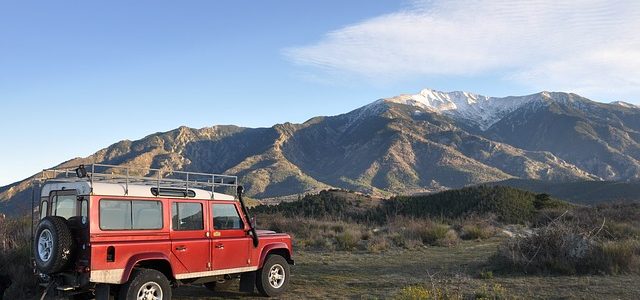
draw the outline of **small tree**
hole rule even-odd
[[[551,203],[551,199],[550,195],[545,193],[541,193],[536,195],[533,203],[535,208],[539,210],[540,209],[542,209],[546,207]]]

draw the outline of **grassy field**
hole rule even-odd
[[[518,275],[486,274],[481,278],[480,273],[485,270],[487,260],[496,250],[501,238],[494,238],[486,241],[465,241],[454,247],[429,247],[413,250],[393,250],[379,254],[337,251],[333,252],[296,252],[296,265],[292,269],[293,274],[289,290],[281,299],[297,299],[301,298],[314,299],[386,299],[398,297],[403,287],[416,285],[428,288],[437,287],[473,299],[483,295],[483,290],[493,290],[497,283],[501,292],[497,294],[509,299],[636,299],[640,298],[640,275],[608,276],[564,276]],[[175,299],[265,299],[258,296],[232,292],[214,293],[200,287],[181,287],[174,290]]]
[[[293,238],[296,264],[292,269],[291,286],[282,299],[640,299],[640,203],[610,204],[591,207],[570,205],[543,194],[538,195],[509,188],[478,187],[445,192],[440,194],[382,200],[343,191],[322,192],[316,195],[307,195],[303,199],[274,206],[262,206],[252,209],[260,228],[290,233]],[[29,225],[27,219],[0,219],[0,290],[7,285],[3,278],[11,278],[13,282],[5,292],[5,299],[25,299],[33,297],[35,283],[29,265]],[[185,286],[174,290],[174,299],[265,299],[255,294],[244,294],[232,291],[213,293],[203,287]]]

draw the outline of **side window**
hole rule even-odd
[[[162,214],[162,206],[161,202],[157,201],[132,201],[132,221],[133,225],[132,229],[140,230],[149,229],[160,229],[163,227]]]
[[[138,201],[116,200],[100,200],[99,207],[100,228],[103,230],[143,230],[160,229],[163,227],[162,212],[162,203],[159,201]]]
[[[243,224],[234,204],[212,204],[213,208],[213,213],[214,229],[220,230],[243,229]]]
[[[44,200],[46,201],[42,201],[40,207],[40,219],[42,219],[47,216],[48,205],[48,201]]]
[[[54,197],[55,201],[53,202],[54,204],[52,207],[52,215],[57,216],[63,217],[63,218],[67,219],[76,215],[76,207],[77,199],[75,195],[59,195]]]
[[[179,202],[173,202],[172,207],[172,229],[180,231],[187,230],[204,230],[203,208],[201,203]]]
[[[131,201],[109,200],[100,200],[99,207],[100,228],[103,230],[119,230],[130,229],[132,228],[131,213]]]

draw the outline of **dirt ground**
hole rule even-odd
[[[640,275],[610,276],[558,276],[506,275],[494,274],[493,278],[481,279],[479,273],[486,269],[486,260],[494,253],[499,240],[491,240],[482,242],[469,241],[452,248],[440,247],[431,247],[415,250],[394,250],[379,254],[348,252],[295,252],[296,265],[292,269],[292,276],[288,292],[280,299],[387,299],[395,297],[403,287],[410,285],[444,288],[464,294],[467,298],[473,298],[478,290],[498,284],[503,287],[508,298],[523,299],[640,299]],[[245,294],[233,291],[214,293],[202,287],[188,286],[174,289],[174,299],[265,299],[256,294]]]

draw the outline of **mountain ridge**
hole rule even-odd
[[[237,174],[247,188],[248,195],[258,198],[272,198],[317,191],[328,188],[343,188],[381,196],[416,193],[426,193],[472,185],[520,178],[551,181],[612,180],[637,180],[640,175],[640,108],[617,104],[598,103],[575,94],[556,92],[542,92],[525,96],[488,97],[466,92],[442,92],[426,89],[417,94],[384,98],[340,115],[315,117],[300,124],[285,123],[263,128],[249,128],[230,125],[219,125],[197,129],[184,126],[170,131],[151,134],[135,141],[123,140],[102,149],[87,157],[70,159],[59,166],[95,163],[123,165],[146,168],[167,168],[179,170]],[[0,188],[0,211],[18,211],[17,207],[23,207],[29,193],[28,180]],[[583,142],[573,144],[561,141],[576,139]],[[575,145],[586,147],[584,151],[573,149]],[[596,150],[596,156],[587,153]],[[559,123],[550,127],[546,123]]]

